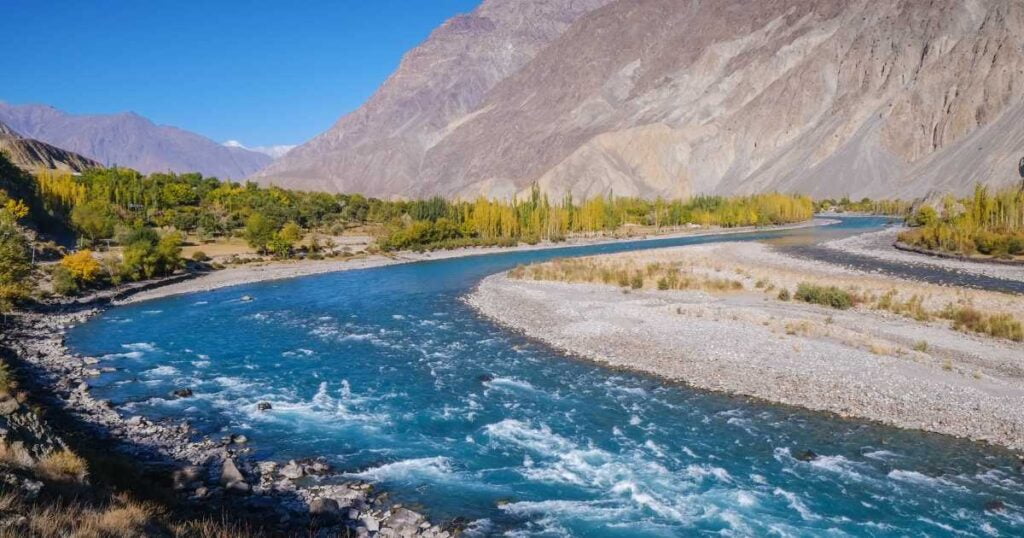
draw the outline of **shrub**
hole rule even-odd
[[[920,352],[926,352],[928,348],[928,344],[926,341],[922,340],[915,343],[913,347],[914,350]]]
[[[838,309],[847,309],[853,306],[854,302],[854,298],[850,293],[833,286],[821,286],[809,283],[803,282],[798,285],[794,298],[804,302],[826,306]]]
[[[658,290],[667,290],[671,288],[667,279],[663,277],[664,278],[660,278],[657,282],[657,286]]]
[[[639,289],[643,287],[644,283],[644,278],[641,272],[636,272],[630,280],[630,287],[633,289]]]
[[[52,278],[52,284],[55,293],[65,296],[72,296],[78,293],[79,287],[77,282],[70,270],[63,266],[57,266],[53,269]]]
[[[63,449],[49,454],[40,459],[35,471],[42,477],[53,481],[74,482],[83,483],[88,474],[87,465],[84,459],[67,449]]]
[[[206,262],[210,260],[210,258],[205,252],[201,251],[195,251],[191,257],[193,261],[198,262]]]
[[[786,288],[782,288],[778,294],[778,299],[782,301],[788,301],[792,298],[791,297],[789,290]]]
[[[5,395],[13,394],[17,387],[17,384],[10,366],[5,362],[0,362],[0,394]]]

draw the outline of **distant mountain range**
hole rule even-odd
[[[914,197],[935,190],[968,191],[976,180],[1003,185],[1017,180],[1016,162],[1024,153],[1024,3],[1016,0],[691,0],[485,0],[474,12],[450,19],[403,59],[399,67],[365,105],[340,119],[331,129],[291,151],[254,176],[260,182],[305,189],[364,193],[379,196],[511,196],[524,193],[534,181],[555,198],[569,192],[577,198],[610,192],[648,197],[778,190],[824,196]]]
[[[264,154],[269,156],[273,159],[279,158],[295,147],[295,145],[284,145],[262,146],[248,147],[236,140],[227,140],[223,145],[230,147],[240,148]]]
[[[21,168],[30,171],[44,169],[65,171],[78,173],[87,169],[101,166],[99,163],[73,152],[68,151],[37,140],[25,138],[5,124],[0,121],[0,151],[6,153],[12,163]]]
[[[0,121],[25,137],[35,139],[83,155],[107,166],[118,165],[132,168],[144,173],[159,172],[199,172],[207,176],[238,180],[248,177],[271,162],[272,158],[265,154],[238,147],[229,147],[194,133],[174,127],[158,125],[132,112],[113,115],[73,115],[45,105],[12,105],[0,103]]]

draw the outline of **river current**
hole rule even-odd
[[[461,300],[482,277],[520,264],[557,257],[720,241],[833,236],[879,228],[883,219],[858,218],[822,229],[769,232],[505,253],[353,271],[241,286],[113,308],[69,333],[69,346],[118,369],[91,382],[94,396],[111,400],[126,414],[187,419],[199,431],[213,435],[244,432],[260,458],[286,459],[322,455],[350,476],[375,481],[404,503],[421,507],[434,521],[459,516],[471,519],[470,535],[553,536],[684,536],[708,534],[802,536],[1024,536],[1024,470],[1009,451],[942,436],[902,430],[668,384],[648,377],[611,371],[567,356],[479,317]],[[191,387],[195,396],[176,400],[172,390]],[[808,449],[819,456],[808,462],[798,457]],[[258,412],[259,401],[271,402],[273,411]]]

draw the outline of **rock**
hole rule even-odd
[[[230,436],[230,442],[233,444],[245,444],[248,440],[246,436],[242,434],[238,434]]]
[[[796,459],[801,461],[808,462],[816,460],[819,456],[813,451],[808,449],[800,452],[796,455]]]
[[[372,532],[378,532],[380,529],[380,524],[376,518],[368,514],[361,516],[360,521],[367,531]]]
[[[195,489],[195,497],[200,499],[204,498],[208,495],[209,491],[207,487],[203,486],[201,486]]]
[[[254,300],[254,298],[252,296],[248,295],[243,295],[240,300],[244,302],[249,302]]]
[[[143,423],[143,417],[139,416],[132,416],[124,422],[130,426],[141,426]]]
[[[333,517],[340,515],[340,509],[338,503],[333,499],[318,497],[309,502],[309,513],[314,516],[318,516],[322,517],[326,516]]]
[[[251,491],[251,486],[247,483],[243,481],[234,481],[229,483],[225,487],[226,491],[236,493],[247,493]]]
[[[293,460],[290,460],[287,465],[281,468],[280,473],[283,477],[294,480],[295,479],[301,478],[304,474],[303,468]]]
[[[987,501],[984,505],[984,510],[990,512],[1003,512],[1006,507],[1004,502],[997,499]]]
[[[261,411],[265,411],[273,409],[271,403],[264,401],[262,401],[257,403],[257,410]]]
[[[8,397],[0,401],[0,415],[5,416],[11,415],[19,409],[20,405],[16,399]]]
[[[360,511],[354,508],[350,508],[348,511],[347,515],[347,519],[352,521],[359,520]]]
[[[276,472],[278,465],[276,462],[270,461],[262,461],[257,464],[257,467],[261,476],[265,476],[272,477]]]
[[[177,389],[173,391],[173,395],[179,398],[187,398],[193,396],[193,391],[189,388],[183,388],[181,389]]]
[[[483,374],[479,376],[478,375],[478,380],[482,383],[493,381],[494,377],[490,374]]]
[[[203,472],[203,468],[198,466],[190,465],[178,470],[175,470],[172,475],[173,489],[178,490],[185,489],[188,485],[201,479]]]
[[[235,463],[231,458],[225,458],[223,463],[220,483],[225,486],[237,482],[244,482],[245,480]]]

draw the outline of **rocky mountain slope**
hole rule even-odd
[[[89,168],[102,166],[99,163],[76,153],[65,150],[37,140],[25,138],[0,121],[0,150],[6,153],[11,161],[20,168],[30,171],[41,169],[59,170],[77,173]]]
[[[965,191],[976,181],[1004,184],[1017,180],[1016,162],[1024,153],[1024,4],[1014,0],[901,0],[884,3],[866,0],[693,0],[487,0],[473,13],[450,20],[403,60],[399,68],[367,103],[321,135],[294,150],[255,177],[262,182],[302,188],[366,193],[381,196],[508,196],[523,192],[535,181],[553,195],[587,196],[611,191],[621,195],[676,196],[697,193],[744,193],[776,189],[822,196],[916,197],[935,189]]]
[[[48,106],[38,105],[24,105],[18,106],[0,103],[0,120],[21,134],[86,156],[106,165],[126,166],[144,172],[196,172],[225,179],[242,179],[258,171],[272,160],[269,156],[241,148],[227,147],[197,134],[173,127],[154,124],[149,120],[134,113],[110,115],[72,115]]]

